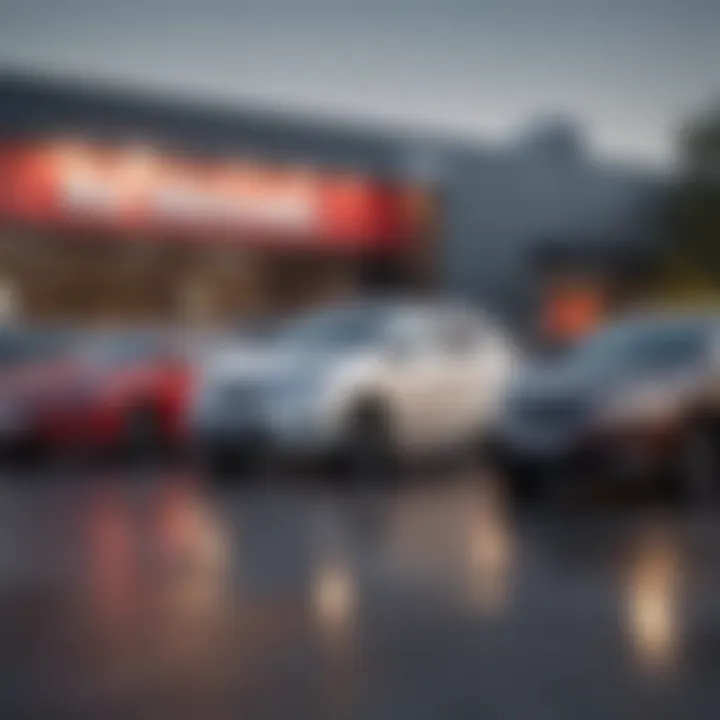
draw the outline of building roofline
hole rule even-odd
[[[220,128],[241,136],[244,131],[260,130],[266,134],[290,133],[297,138],[311,140],[320,138],[331,143],[351,146],[394,147],[416,143],[433,143],[461,147],[463,143],[457,143],[448,136],[434,135],[379,122],[361,121],[317,111],[287,107],[277,108],[257,103],[226,101],[209,97],[195,97],[170,90],[158,92],[148,87],[139,87],[123,81],[104,81],[94,77],[83,77],[44,71],[30,71],[14,66],[0,65],[0,99],[11,95],[63,104],[67,107],[99,109],[106,112],[131,113],[140,116],[157,116]],[[0,103],[0,123],[4,117]]]

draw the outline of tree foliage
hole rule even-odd
[[[661,283],[665,291],[676,294],[720,295],[720,103],[688,125],[682,135],[680,145],[680,165],[677,179],[669,191],[666,212],[667,239],[665,256],[661,265]]]

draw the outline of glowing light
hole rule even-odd
[[[356,607],[356,589],[354,581],[347,569],[336,565],[332,565],[322,569],[318,574],[313,588],[312,601],[315,614],[322,625],[331,628],[339,628],[348,626],[353,618]]]
[[[471,597],[478,608],[485,612],[497,612],[506,603],[508,591],[508,582],[514,555],[511,529],[501,497],[490,483],[484,483],[476,514],[468,531],[468,545]]]
[[[673,548],[661,539],[656,539],[643,549],[633,570],[628,589],[626,610],[629,635],[640,663],[648,669],[660,669],[668,667],[677,656],[679,631],[677,600],[679,577],[677,558]]]

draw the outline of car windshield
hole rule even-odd
[[[246,318],[237,324],[234,329],[233,334],[239,338],[254,341],[264,341],[269,339],[279,333],[281,325],[280,318],[269,316],[259,316]]]
[[[0,333],[0,366],[9,366],[21,363],[27,363],[38,362],[52,359],[64,350],[69,342],[69,335],[61,331],[49,330],[5,330]]]
[[[658,322],[627,322],[616,325],[592,337],[568,357],[567,361],[576,367],[585,367],[610,373],[658,372],[678,370],[689,367],[700,360],[708,341],[709,324],[700,322]]]
[[[316,348],[343,349],[362,347],[379,342],[383,335],[389,316],[389,310],[378,306],[354,306],[326,310],[304,317],[289,325],[286,329],[277,334],[277,346],[287,350]]]
[[[161,344],[154,335],[119,333],[91,339],[82,347],[80,353],[81,357],[90,362],[100,365],[113,365],[137,362],[151,359],[161,354]]]

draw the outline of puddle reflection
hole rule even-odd
[[[129,488],[109,481],[90,490],[86,510],[86,530],[84,536],[86,584],[91,592],[83,598],[90,611],[89,635],[91,658],[85,671],[88,691],[108,695],[125,692],[147,682],[163,682],[163,678],[188,687],[223,676],[222,662],[234,625],[232,617],[231,551],[230,534],[216,509],[191,475],[166,476],[148,488]]]
[[[86,521],[82,541],[86,556],[83,570],[87,569],[86,577],[90,593],[89,603],[95,619],[100,622],[105,621],[110,627],[127,619],[133,613],[137,611],[140,589],[139,569],[135,552],[136,539],[122,493],[113,485],[104,485],[93,493],[86,509]]]
[[[516,557],[515,528],[498,485],[489,477],[464,476],[449,478],[445,484],[399,497],[390,530],[388,553],[395,575],[409,584],[442,589],[475,612],[492,614],[502,612],[508,603]]]
[[[498,613],[508,604],[511,587],[511,577],[516,549],[511,521],[509,516],[505,498],[497,484],[489,479],[479,486],[475,503],[475,517],[468,527],[468,570],[469,576],[468,591],[472,605],[479,611],[490,614]]]
[[[364,488],[360,490],[214,487],[189,474],[171,474],[142,482],[108,479],[52,496],[52,505],[64,520],[58,543],[70,541],[72,558],[80,557],[81,573],[59,574],[61,600],[51,622],[62,627],[53,634],[43,629],[41,642],[53,652],[53,674],[81,697],[93,696],[112,708],[114,702],[156,688],[178,698],[209,696],[225,698],[238,691],[278,707],[297,703],[307,717],[346,717],[354,715],[373,683],[384,696],[411,686],[431,694],[438,687],[455,687],[455,664],[470,687],[492,692],[496,678],[534,684],[541,673],[587,671],[601,681],[625,683],[636,667],[662,678],[691,653],[683,648],[683,613],[692,605],[697,579],[685,565],[698,547],[678,516],[650,525],[634,513],[512,512],[498,483],[491,478],[456,474],[393,488]],[[715,526],[700,538],[707,554],[720,544]],[[493,669],[489,674],[477,673],[478,666]],[[714,553],[704,562],[715,567]]]
[[[641,667],[649,671],[658,671],[672,668],[678,662],[680,630],[680,618],[679,597],[682,579],[676,538],[664,527],[650,527],[640,535],[625,594],[625,618],[629,635],[636,658]]]
[[[314,580],[312,591],[312,605],[315,617],[321,627],[334,634],[348,630],[353,625],[358,601],[356,583],[348,568],[339,563],[331,563],[320,567]]]

